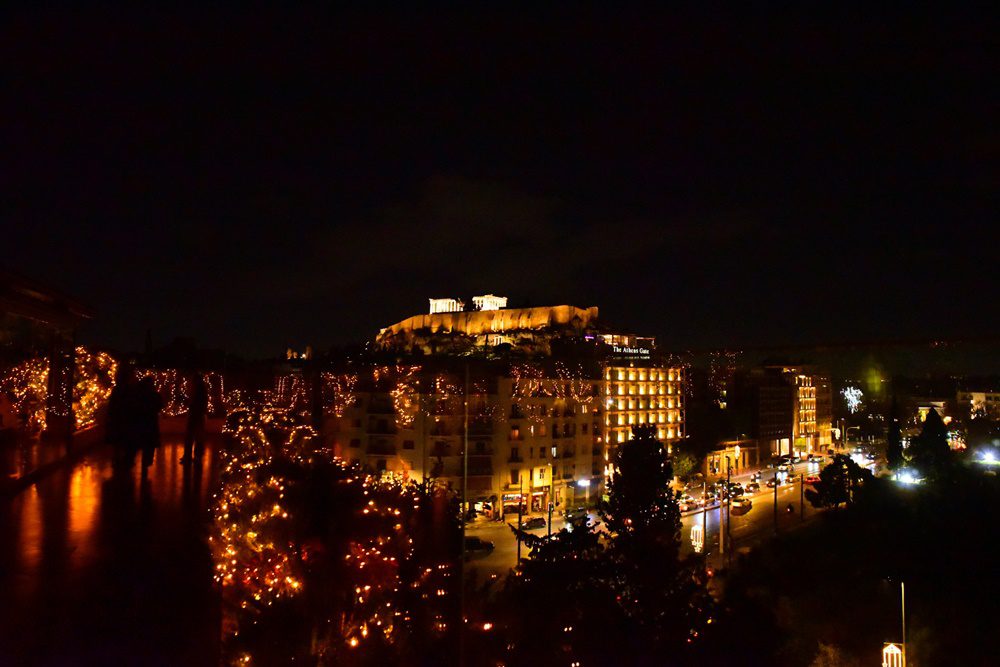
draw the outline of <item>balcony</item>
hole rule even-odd
[[[371,401],[367,411],[370,414],[395,415],[395,409],[391,401],[389,401],[382,399],[373,399]]]
[[[474,421],[469,424],[469,436],[492,435],[493,431],[493,423],[488,421]]]
[[[440,443],[436,443],[433,447],[431,452],[431,456],[438,457],[444,457],[451,456],[452,452],[451,447],[446,444]]]
[[[474,465],[471,460],[468,467],[468,476],[493,476],[493,470],[488,460],[485,465]]]

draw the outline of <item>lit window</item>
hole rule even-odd
[[[618,380],[624,380],[625,376],[625,374],[623,370],[619,370],[618,373]]]
[[[625,399],[624,399],[619,398],[617,402],[617,406],[619,410],[621,410],[625,408]]]
[[[620,443],[624,442],[624,432],[618,432],[618,442]]]

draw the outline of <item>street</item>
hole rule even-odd
[[[468,524],[467,534],[492,542],[496,548],[489,554],[473,554],[468,561],[468,568],[476,573],[477,581],[484,582],[493,577],[503,577],[517,564],[517,540],[508,523],[516,524],[517,519],[515,515],[502,522],[481,521]],[[774,489],[765,486],[769,473],[773,475],[773,471],[763,470],[760,493],[744,496],[752,500],[752,509],[743,516],[732,515],[730,533],[735,549],[740,549],[773,534],[775,525],[774,508]],[[707,534],[703,541],[713,564],[721,566],[718,541],[720,519],[720,506],[709,507],[706,518],[702,509],[682,513],[681,531],[682,555],[695,553],[692,541],[692,528],[705,526]],[[778,512],[777,523],[779,531],[790,529],[802,522],[800,495],[800,486],[804,475],[818,474],[819,465],[803,462],[792,467],[797,477],[795,483],[781,485],[778,490]],[[559,532],[565,525],[564,516],[553,514],[552,533]],[[812,518],[819,512],[805,501],[805,521]],[[733,477],[733,481],[748,482],[752,472]],[[547,535],[547,527],[525,531],[537,535]],[[601,522],[600,516],[592,510],[589,515],[591,521]],[[522,544],[522,557],[529,557],[530,551]],[[726,507],[724,501],[721,505],[721,513],[725,515]],[[788,513],[787,506],[794,505],[794,512]]]

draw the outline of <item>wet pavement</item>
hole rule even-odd
[[[4,499],[0,511],[0,665],[216,665],[220,630],[218,596],[212,586],[212,566],[204,538],[209,525],[208,511],[215,477],[216,441],[209,444],[201,466],[180,466],[181,438],[167,433],[144,480],[137,460],[131,467],[113,465],[110,447],[100,445],[71,467],[61,468],[12,498]]]

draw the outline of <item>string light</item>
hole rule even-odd
[[[67,417],[72,413],[75,418],[75,428],[82,429],[95,423],[99,412],[106,404],[114,386],[118,363],[106,352],[93,353],[83,346],[78,346],[74,351],[73,387],[71,392],[66,391],[70,375],[67,371],[61,375],[54,393],[50,395],[50,359],[42,357],[29,359],[9,369],[0,381],[0,390],[7,395],[18,414],[23,415],[27,429],[33,432],[43,431],[47,427],[46,416],[47,411],[62,417]],[[67,395],[71,396],[71,404],[66,401]]]
[[[318,558],[330,558],[329,545],[321,545],[306,536],[301,515],[308,512],[300,486],[317,465],[332,471],[338,506],[353,512],[353,517],[335,532],[348,531],[349,538],[332,542],[347,545],[339,560],[345,568],[342,582],[352,594],[347,608],[329,620],[321,636],[330,638],[317,649],[324,655],[336,655],[337,646],[359,651],[375,635],[392,645],[402,631],[412,631],[412,621],[420,615],[411,600],[428,598],[433,591],[436,605],[452,595],[451,563],[437,562],[426,568],[412,532],[429,518],[415,516],[421,509],[421,490],[395,476],[373,476],[333,455],[310,426],[296,425],[291,411],[265,402],[274,395],[265,391],[264,401],[226,420],[233,436],[232,445],[223,453],[220,490],[213,505],[213,531],[210,542],[215,568],[215,580],[223,590],[225,607],[233,622],[225,624],[234,640],[243,626],[260,623],[275,604],[297,599],[308,591]],[[248,655],[241,645],[236,656]]]

